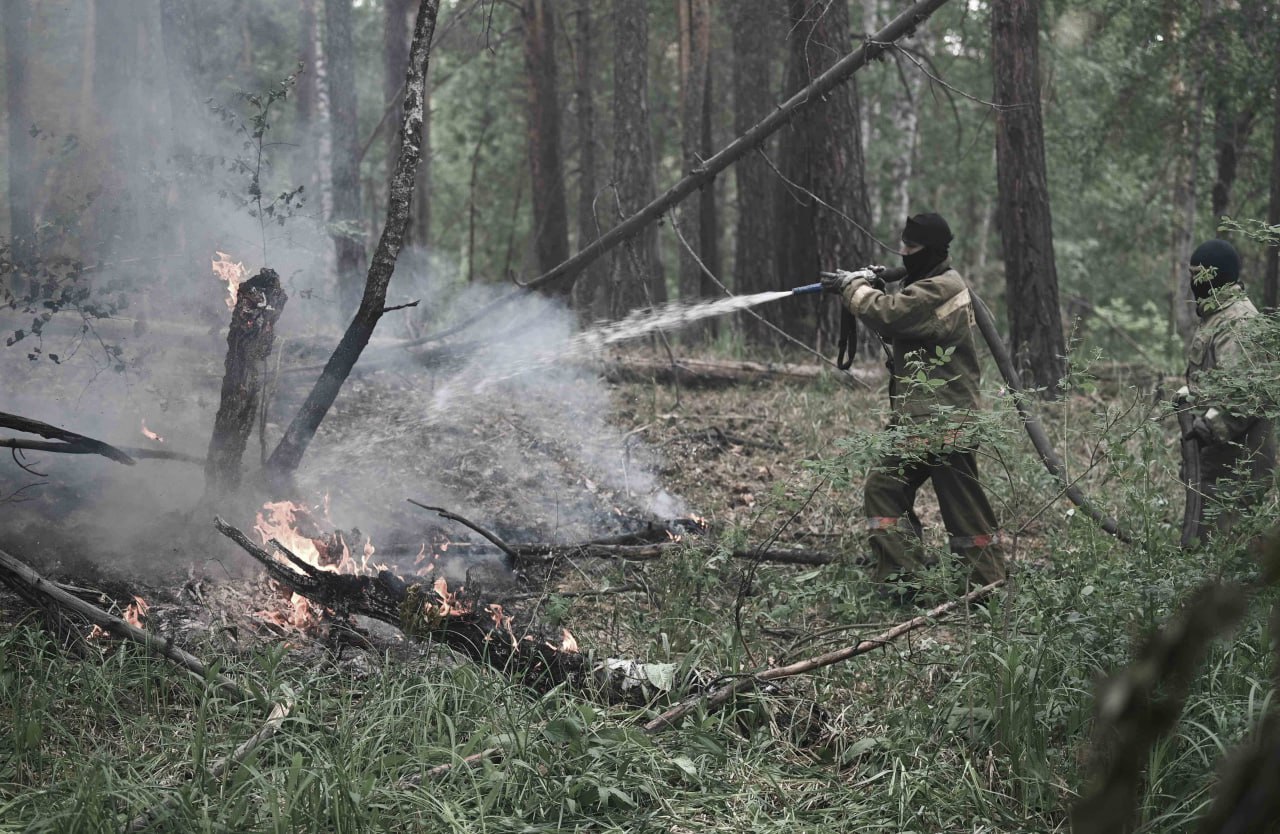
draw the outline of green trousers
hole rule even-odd
[[[1200,449],[1201,490],[1204,495],[1199,519],[1197,537],[1202,543],[1214,535],[1226,535],[1236,525],[1243,511],[1258,504],[1265,496],[1271,485],[1276,464],[1276,441],[1272,422],[1261,418],[1251,422],[1244,434],[1231,443],[1208,444]],[[1215,516],[1211,525],[1205,518],[1209,515]]]
[[[950,550],[967,560],[971,571],[971,584],[984,585],[1005,578],[1005,565],[1000,534],[994,512],[978,479],[976,459],[973,452],[953,451],[945,454],[927,455],[918,459],[903,459],[894,455],[883,459],[871,472],[865,486],[864,507],[871,548],[876,558],[874,579],[882,584],[895,576],[906,580],[932,565],[923,548],[921,524],[914,511],[915,495],[926,481],[932,481],[946,529],[950,537]]]

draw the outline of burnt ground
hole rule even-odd
[[[770,381],[708,389],[637,383],[606,385],[584,371],[496,382],[462,396],[451,379],[405,366],[353,376],[317,437],[300,478],[301,498],[317,508],[327,493],[333,528],[374,541],[376,560],[407,576],[415,571],[415,555],[435,552],[449,581],[487,599],[505,598],[508,610],[534,630],[570,626],[584,644],[608,655],[645,650],[616,627],[616,604],[661,610],[667,574],[661,562],[620,564],[614,560],[570,559],[513,570],[497,550],[471,531],[406,504],[406,497],[446,507],[491,529],[509,542],[572,542],[610,536],[675,516],[704,517],[713,534],[708,540],[687,540],[686,563],[714,556],[716,540],[741,548],[800,546],[837,555],[847,566],[860,557],[860,482],[837,487],[813,474],[803,462],[838,455],[837,440],[875,429],[881,418],[883,392],[848,389],[828,380],[810,384]],[[228,652],[269,641],[285,641],[296,650],[321,650],[332,643],[323,628],[302,632],[283,622],[287,598],[230,544],[204,529],[209,510],[170,508],[143,521],[126,554],[114,540],[95,536],[94,485],[49,483],[35,501],[8,514],[6,549],[62,582],[103,592],[102,605],[121,612],[136,594],[151,602],[148,625],[183,642],[208,643]],[[304,377],[282,376],[271,416],[289,414],[307,389]],[[558,595],[636,584],[646,593],[565,602]],[[406,648],[394,630],[363,622],[374,648]],[[252,528],[254,501],[218,510],[244,530]],[[720,564],[706,571],[731,587],[741,580],[739,569]],[[0,612],[6,621],[23,615],[27,607],[5,595]],[[931,495],[922,495],[921,515],[938,528]],[[185,465],[143,461],[130,476],[148,478],[150,468]],[[267,426],[272,438],[282,429],[274,419]],[[150,558],[138,560],[139,537]],[[208,391],[189,394],[208,405]],[[210,363],[205,378],[214,383],[216,367]]]

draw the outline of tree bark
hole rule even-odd
[[[20,275],[28,272],[35,246],[35,184],[32,175],[33,167],[31,130],[32,124],[29,101],[29,26],[31,10],[29,0],[4,0],[3,6],[6,85],[6,108],[8,131],[8,195],[12,257]],[[16,284],[13,289],[19,294],[37,289]]]
[[[676,0],[679,39],[678,62],[680,90],[681,144],[685,171],[696,170],[711,154],[711,79],[710,64],[711,8],[710,0]],[[674,220],[679,224],[683,237],[694,246],[697,258],[682,247],[680,255],[679,292],[681,300],[690,301],[718,296],[717,289],[699,264],[698,259],[713,275],[720,275],[716,214],[715,185],[713,181],[682,204]],[[694,341],[715,336],[717,320],[710,319],[686,329],[685,338]]]
[[[383,102],[397,102],[383,121],[398,125],[403,118],[400,94],[408,67],[411,32],[411,15],[413,11],[413,0],[385,0],[383,23]],[[389,128],[386,132],[386,166],[385,177],[388,187],[394,172],[399,137]],[[405,245],[409,245],[416,237],[413,223],[406,233]],[[416,198],[414,209],[419,209]]]
[[[614,145],[613,177],[615,192],[612,207],[620,219],[630,216],[652,201],[656,192],[655,173],[648,101],[648,11],[646,5],[632,0],[614,0],[614,66],[613,123]],[[657,227],[647,226],[615,254],[611,271],[610,317],[619,319],[636,308],[664,303],[667,298],[665,279],[658,251]]]
[[[387,290],[408,224],[416,170],[420,161],[426,73],[440,0],[420,0],[410,53],[410,67],[406,85],[401,140],[395,174],[389,189],[387,219],[370,265],[359,309],[314,387],[267,462],[268,477],[278,486],[286,486],[299,465],[312,438],[373,333],[384,311]]]
[[[797,116],[791,130],[784,134],[780,167],[787,181],[779,184],[780,217],[785,218],[780,237],[780,277],[783,283],[800,284],[816,279],[817,272],[856,268],[869,262],[869,239],[858,229],[870,227],[860,139],[860,117],[856,82],[852,81],[830,92],[822,101]],[[810,0],[789,0],[790,23],[787,90],[794,91],[805,87],[850,49],[850,24],[847,4]],[[812,340],[819,322],[824,322],[831,337],[839,305],[824,304],[822,295],[784,305],[784,328],[796,338]]]
[[[325,0],[325,50],[329,96],[331,110],[333,211],[329,218],[331,235],[334,241],[341,316],[347,316],[359,303],[361,291],[360,276],[364,270],[366,254],[362,230],[359,169],[360,141],[358,125],[352,6],[350,0]]]
[[[259,274],[240,285],[227,337],[228,346],[220,401],[205,463],[206,495],[217,496],[235,491],[240,486],[242,457],[262,402],[263,392],[263,372],[274,343],[274,328],[287,300],[275,270],[263,268]]]
[[[731,2],[721,6],[728,14],[732,37],[733,124],[735,133],[743,136],[776,105],[774,94],[778,81],[773,75],[772,70],[781,33],[781,7],[762,2]],[[752,294],[777,288],[779,282],[776,257],[777,207],[772,188],[774,176],[762,154],[752,154],[743,158],[734,168],[737,214],[732,288],[739,294]],[[746,343],[750,345],[776,345],[778,335],[764,323],[780,324],[782,305],[765,305],[757,310],[765,321],[744,314],[737,319]],[[769,153],[767,144],[762,151]]]
[[[599,224],[596,203],[599,190],[598,148],[599,142],[594,95],[596,69],[595,30],[591,0],[574,0],[574,41],[576,56],[574,102],[576,114],[579,180],[577,214],[577,248],[583,249],[599,237]],[[602,261],[587,266],[582,275],[582,280],[574,283],[574,306],[586,321],[604,318],[608,312],[607,286],[604,280],[607,271]]]
[[[524,52],[527,81],[527,136],[531,183],[531,198],[535,263],[540,273],[550,270],[569,258],[568,220],[561,146],[561,133],[555,41],[556,25],[552,0],[524,0],[522,12],[524,29]],[[566,296],[573,290],[572,276],[540,288],[551,295]]]
[[[1039,0],[994,0],[991,8],[994,91],[997,105],[996,134],[999,222],[1006,273],[1006,295],[1014,360],[1030,383],[1056,398],[1065,369],[1065,343],[1061,319],[1044,146],[1038,59]]]
[[[1274,227],[1280,226],[1280,50],[1272,50],[1275,65],[1274,82],[1273,127],[1268,223]],[[1266,249],[1266,262],[1264,282],[1264,305],[1270,312],[1280,307],[1280,241],[1274,241]]]

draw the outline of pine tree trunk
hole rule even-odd
[[[569,259],[569,251],[567,206],[560,137],[561,132],[555,40],[556,26],[552,0],[524,0],[523,11],[525,65],[527,80],[527,136],[530,170],[535,264],[540,275]],[[572,291],[573,281],[570,277],[541,289],[554,295],[566,296]]]
[[[325,53],[331,114],[333,211],[330,217],[331,233],[334,241],[338,282],[339,316],[350,316],[359,304],[363,288],[363,278],[366,255],[363,231],[359,169],[360,141],[358,124],[351,0],[325,0]]]
[[[710,53],[711,14],[710,0],[676,0],[679,48],[678,52],[679,102],[681,121],[681,146],[685,171],[693,170],[712,154],[709,107],[711,90]],[[719,275],[718,241],[716,233],[715,191],[714,182],[681,204],[674,219],[692,252],[680,245],[679,297],[685,302],[714,297],[719,293],[699,264],[698,259],[714,274]],[[716,321],[712,319],[686,329],[681,335],[692,342],[715,336]]]
[[[595,62],[595,31],[591,0],[574,0],[574,40],[576,57],[574,103],[576,115],[579,179],[577,214],[577,249],[582,250],[600,235],[597,202],[599,187],[597,148],[599,143],[594,96]],[[585,322],[603,318],[608,315],[608,283],[604,280],[606,264],[596,260],[585,269],[576,283],[573,305]]]
[[[614,0],[613,182],[616,192],[612,199],[606,198],[610,212],[620,220],[630,216],[654,199],[656,190],[648,97],[648,26],[646,5],[632,0]],[[610,316],[618,318],[639,307],[664,303],[667,297],[665,279],[658,251],[658,229],[652,224],[623,245],[614,255],[610,275]]]
[[[858,227],[870,227],[860,136],[860,117],[856,79],[833,90],[821,103],[799,114],[783,137],[781,169],[788,182],[781,183],[780,210],[782,221],[780,260],[781,285],[788,286],[816,281],[819,270],[854,269],[869,262],[869,240]],[[850,26],[847,4],[810,0],[789,0],[790,21],[787,87],[788,95],[803,87],[851,49]],[[834,341],[833,327],[839,308],[819,295],[794,300],[784,305],[783,326],[793,337],[813,342],[821,323],[829,341]]]
[[[1056,397],[1065,369],[1065,344],[1061,319],[1043,136],[1038,62],[1039,0],[994,0],[991,10],[995,102],[1001,107],[996,116],[998,216],[1006,274],[1006,296],[1013,354],[1025,381]]]
[[[384,0],[383,17],[383,105],[392,107],[392,112],[386,118],[390,125],[399,124],[403,118],[401,97],[409,58],[413,5],[412,0]],[[394,173],[396,152],[399,144],[399,139],[394,130],[388,127],[385,131],[385,181],[389,183]],[[406,245],[411,242],[413,229],[412,225],[406,235]]]
[[[32,175],[33,165],[30,129],[32,123],[29,101],[29,26],[31,10],[29,0],[4,0],[3,6],[6,85],[6,107],[8,143],[8,195],[12,257],[21,274],[29,268],[35,245],[35,185]],[[15,285],[13,289],[22,295],[35,288]]]
[[[1272,54],[1275,64],[1272,150],[1268,223],[1274,227],[1280,226],[1280,50],[1273,50]],[[1273,311],[1280,307],[1280,241],[1275,241],[1267,247],[1264,286],[1264,305],[1268,310]]]
[[[741,136],[766,116],[776,103],[774,92],[779,81],[771,73],[782,32],[782,8],[762,2],[724,4],[732,33],[732,68],[734,133]],[[761,154],[753,152],[733,167],[736,189],[736,215],[733,288],[737,294],[752,294],[776,288],[779,284],[775,244],[778,236],[777,205],[774,193],[774,174]],[[755,316],[742,315],[739,322],[745,342],[750,345],[775,345],[777,335]],[[783,305],[766,305],[756,309],[762,318],[773,324],[779,324]],[[769,155],[770,142],[762,150]]]

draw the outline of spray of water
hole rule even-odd
[[[460,374],[437,391],[433,410],[438,411],[457,406],[459,397],[478,394],[493,385],[566,360],[586,358],[599,353],[604,348],[662,331],[678,330],[699,321],[736,312],[795,295],[789,290],[734,296],[703,302],[676,302],[635,311],[619,321],[600,323],[589,329],[570,335],[565,339],[514,355],[505,350],[500,357],[490,355],[491,351],[483,351],[470,364],[469,372]]]

